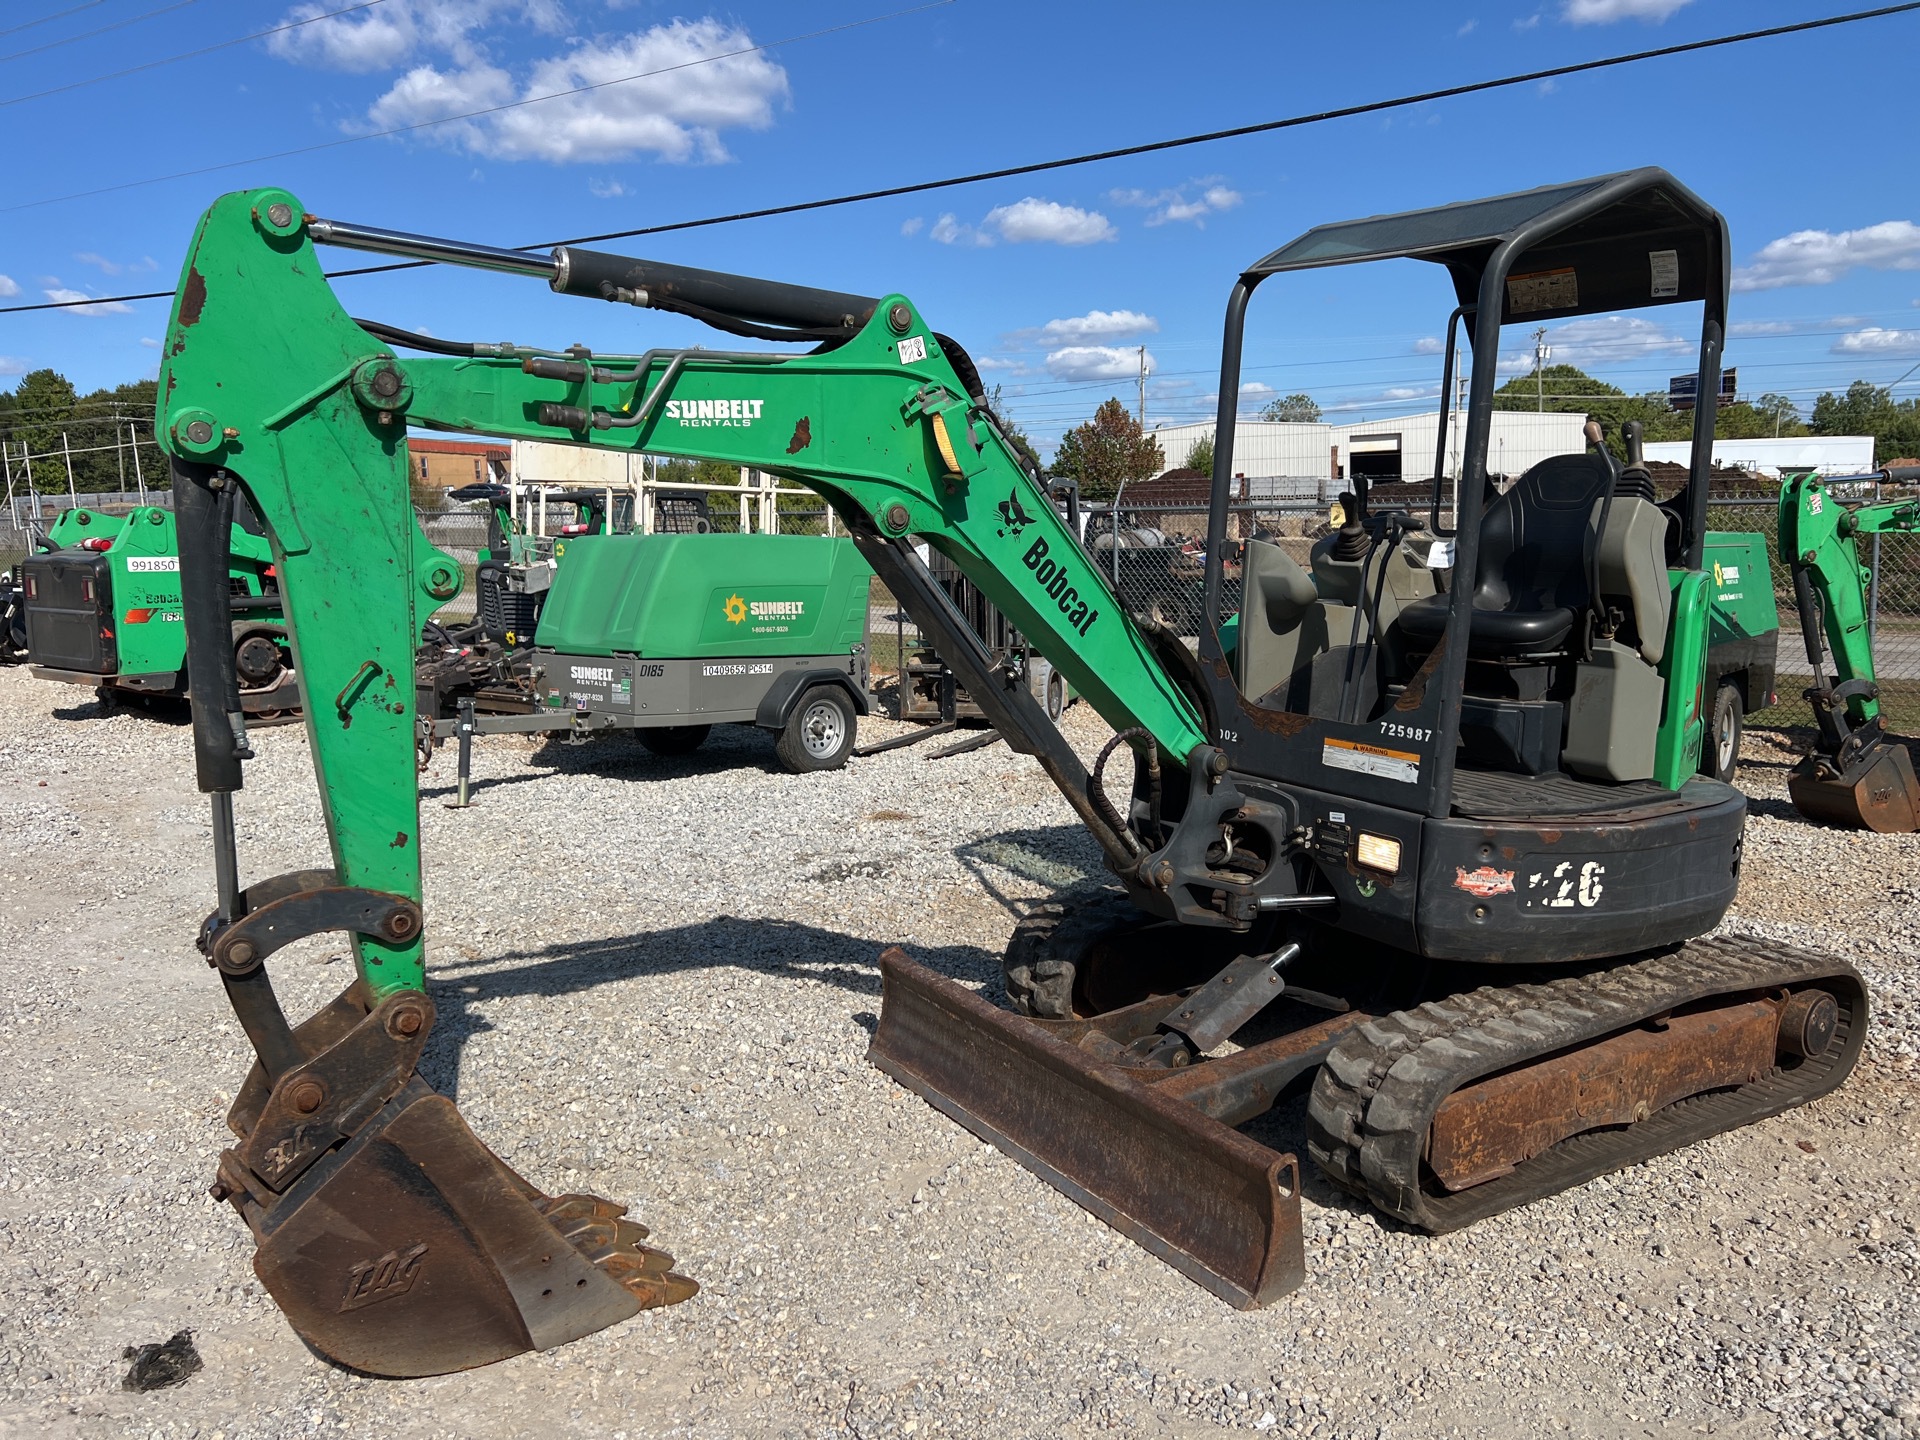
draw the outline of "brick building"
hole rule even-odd
[[[507,443],[468,442],[409,437],[410,480],[415,487],[430,486],[444,490],[490,479],[504,484],[509,476],[511,449]]]

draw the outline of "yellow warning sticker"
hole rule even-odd
[[[1326,739],[1323,743],[1322,763],[1327,766],[1406,783],[1418,783],[1420,755],[1416,752],[1406,752],[1343,739]]]

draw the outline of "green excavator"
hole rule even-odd
[[[1907,743],[1886,731],[1874,664],[1869,595],[1872,572],[1859,553],[1859,540],[1881,535],[1920,533],[1920,499],[1908,498],[1849,504],[1842,493],[1858,483],[1913,484],[1920,481],[1920,467],[1890,467],[1872,475],[1828,480],[1810,473],[1790,475],[1781,488],[1777,550],[1791,575],[1800,627],[1814,681],[1806,693],[1819,732],[1813,749],[1789,776],[1789,795],[1796,808],[1811,819],[1884,833],[1908,833],[1920,828],[1920,786]],[[1822,641],[1833,657],[1830,670]]]
[[[1866,990],[1846,962],[1761,941],[1711,937],[1739,886],[1744,798],[1700,773],[1709,603],[1702,563],[1713,404],[1702,399],[1688,483],[1661,498],[1629,440],[1624,466],[1600,446],[1543,460],[1500,491],[1486,463],[1501,326],[1681,302],[1700,307],[1698,395],[1717,395],[1730,260],[1722,217],[1663,171],[1646,169],[1485,200],[1316,228],[1246,270],[1227,305],[1204,605],[1197,646],[1125,610],[991,409],[968,355],[901,295],[857,296],[565,247],[533,254],[317,218],[286,190],[239,191],[213,203],[193,237],[163,353],[159,422],[178,501],[199,786],[212,796],[218,902],[200,937],[259,1059],[236,1097],[215,1191],[252,1229],[256,1271],[302,1337],[324,1355],[373,1375],[430,1375],[553,1346],[696,1291],[614,1200],[546,1193],[501,1162],[415,1071],[435,1014],[424,970],[411,667],[419,614],[446,562],[420,535],[407,502],[410,426],[750,464],[825,496],[871,565],[1012,747],[1035,758],[1104,854],[1111,884],[1039,908],[1008,947],[1006,1009],[890,949],[873,1062],[1198,1282],[1242,1307],[1274,1301],[1304,1279],[1298,1162],[1235,1128],[1309,1086],[1307,1148],[1331,1179],[1411,1225],[1442,1231],[1808,1100],[1845,1079],[1865,1037]],[[1471,348],[1460,481],[1443,480],[1444,434],[1424,513],[1354,502],[1304,566],[1277,545],[1248,541],[1236,592],[1224,570],[1240,360],[1249,299],[1270,278],[1323,266],[1408,258],[1436,265],[1451,291],[1441,394]],[[233,812],[249,747],[231,664],[225,554],[236,497],[244,491],[272,541],[331,845],[331,864],[242,883]],[[520,275],[573,298],[687,315],[764,348],[665,348],[620,355],[444,340],[350,319],[321,275],[319,243]],[[1086,765],[1010,666],[985,651],[918,555],[918,540],[970,579],[1117,731]],[[340,997],[296,1026],[279,1009],[264,964],[294,938],[331,931],[351,936],[357,976]]]

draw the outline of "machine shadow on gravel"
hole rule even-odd
[[[881,991],[878,961],[883,942],[790,921],[720,917],[703,923],[506,952],[496,957],[434,965],[427,980],[438,1018],[419,1071],[437,1090],[457,1099],[461,1053],[469,1037],[493,1028],[483,1007],[525,996],[554,997],[585,994],[601,986],[634,978],[693,971],[733,971],[775,979],[798,977],[828,981],[861,1000],[847,1015],[853,1023],[877,1010]],[[997,998],[1000,981],[999,954],[974,946],[913,946],[918,962],[959,983],[980,985]]]
[[[998,871],[1015,876],[1038,890],[1043,900],[1058,890],[1107,875],[1099,848],[1082,825],[1059,825],[1008,830],[962,844],[953,852],[989,898],[1016,918],[1023,915],[1032,901],[1009,893]]]

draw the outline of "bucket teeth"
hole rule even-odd
[[[674,1256],[642,1243],[650,1233],[642,1224],[624,1219],[626,1206],[588,1194],[568,1194],[539,1202],[536,1207],[585,1259],[633,1293],[645,1309],[678,1303],[698,1293],[697,1282],[673,1272]]]

